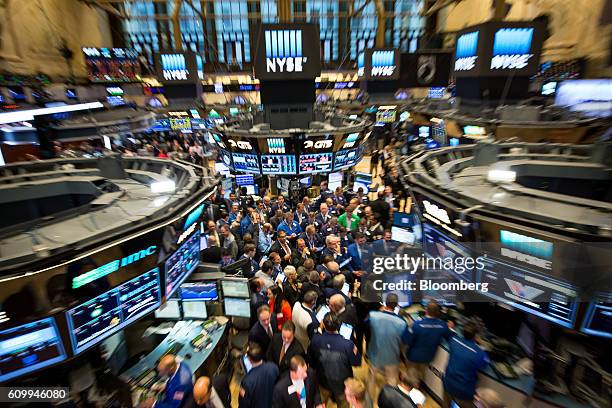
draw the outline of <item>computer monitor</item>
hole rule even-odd
[[[184,302],[199,301],[214,301],[218,300],[217,282],[201,282],[195,283],[189,282],[191,283],[185,283],[181,285],[181,298]]]
[[[182,303],[183,311],[183,319],[207,319],[208,315],[207,312],[206,303],[203,301],[191,301]]]
[[[155,311],[155,318],[159,319],[170,320],[180,320],[181,316],[179,304],[178,300],[170,299],[168,301]]]
[[[247,185],[245,186],[247,195],[257,195],[259,192],[258,186],[254,185]]]
[[[310,187],[311,185],[311,176],[306,177],[302,178],[299,180],[300,186],[305,187]]]
[[[411,245],[415,243],[415,236],[412,232],[407,229],[399,227],[392,226],[391,230],[392,236],[392,240],[403,243]]]
[[[229,265],[222,267],[221,271],[228,275],[236,275],[240,273],[244,276],[248,275],[251,272],[250,267],[250,262],[248,258],[243,258]]]
[[[240,186],[244,186],[253,185],[254,183],[254,176],[251,174],[248,174],[244,175],[236,175],[235,177],[236,185]]]
[[[249,299],[237,298],[226,297],[224,300],[225,315],[232,317],[239,317],[250,318],[250,303]]]
[[[317,321],[322,322],[325,315],[330,312],[330,308],[326,305],[322,305],[319,309],[316,314]]]
[[[66,359],[66,355],[60,335],[54,318],[47,318],[21,325],[0,331],[0,383],[35,371],[62,361]]]
[[[339,334],[348,340],[351,340],[352,335],[353,331],[353,326],[347,323],[342,323],[339,332]]]
[[[414,220],[412,214],[404,212],[394,212],[393,215],[393,226],[402,227],[412,227]]]
[[[197,267],[199,263],[200,253],[200,232],[198,228],[195,233],[190,236],[173,254],[168,257],[165,263],[165,274],[166,278],[165,282],[166,288],[165,294],[168,298],[176,291],[185,280]]]
[[[244,278],[225,278],[221,280],[221,286],[223,293],[223,297],[229,297],[250,298],[250,294],[248,280]]]

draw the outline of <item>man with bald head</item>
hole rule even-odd
[[[192,398],[184,405],[184,408],[229,408],[230,398],[229,389],[225,390],[226,394],[222,396],[223,391],[217,391],[218,385],[213,383],[209,377],[203,376],[197,379],[193,388]]]
[[[192,372],[186,364],[178,361],[174,355],[168,354],[162,358],[158,364],[157,369],[158,373],[161,378],[169,378],[165,385],[161,386],[160,393],[161,395],[157,401],[151,398],[141,404],[141,408],[149,408],[153,406],[157,408],[177,408],[182,405],[184,399],[187,402],[193,389]]]
[[[342,294],[333,294],[329,299],[329,308],[336,316],[341,323],[345,323],[350,325],[354,328],[353,335],[354,337],[355,335],[359,321],[357,315],[356,310],[353,304],[347,304],[345,298]],[[353,338],[354,343],[355,342],[356,338]]]

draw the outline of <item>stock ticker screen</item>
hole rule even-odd
[[[359,148],[343,150],[338,151],[335,155],[334,162],[334,171],[342,169],[349,168],[357,164],[361,158],[361,152]]]
[[[325,172],[331,172],[333,163],[333,153],[317,153],[315,154],[306,154],[300,155],[299,168],[300,174],[305,174]]]
[[[261,155],[261,164],[262,174],[296,174],[297,172],[296,159],[294,155]]]
[[[62,361],[66,359],[66,354],[54,318],[47,318],[0,331],[0,383],[37,370]]]
[[[235,170],[248,173],[255,173],[259,174],[260,170],[259,165],[258,156],[253,154],[233,153],[232,156]]]
[[[590,303],[581,328],[581,331],[590,335],[608,338],[612,338],[612,293],[601,293],[596,295],[595,300]]]
[[[158,267],[151,270],[67,311],[66,315],[73,351],[77,354],[91,347],[146,314],[159,307],[161,303],[160,275]]]
[[[184,281],[197,267],[199,262],[200,246],[200,231],[196,229],[196,232],[183,243],[165,262],[165,283],[166,287],[165,296],[170,297],[180,286]]]

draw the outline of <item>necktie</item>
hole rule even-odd
[[[270,326],[269,324],[266,328],[266,332],[269,337],[272,337],[272,331]]]
[[[282,363],[284,357],[286,353],[286,348],[284,342],[281,347],[279,362],[280,363]]]

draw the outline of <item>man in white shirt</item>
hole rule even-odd
[[[296,302],[292,311],[292,319],[296,327],[295,336],[305,350],[307,350],[310,343],[310,338],[312,333],[318,324],[314,310],[317,300],[317,294],[314,290],[304,293],[303,303]]]

